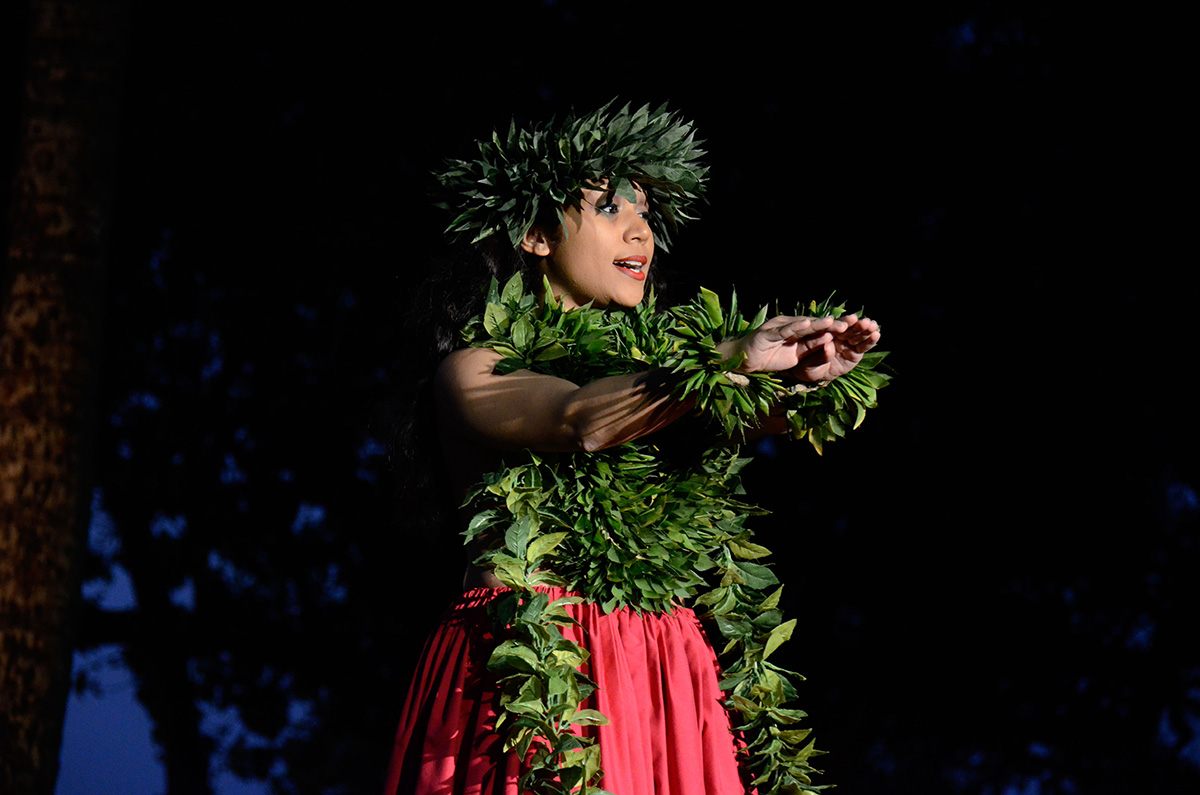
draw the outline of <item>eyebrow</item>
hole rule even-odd
[[[611,181],[605,180],[603,185],[599,185],[586,183],[582,186],[584,191],[593,191],[600,193],[604,202],[611,204],[618,195],[615,190],[609,187]],[[646,190],[635,184],[635,200],[639,193],[641,198],[634,202],[629,203],[634,206],[645,205],[649,210],[650,200],[650,193]],[[585,195],[580,200],[596,208],[597,203],[589,200]]]

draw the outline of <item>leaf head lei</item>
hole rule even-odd
[[[497,233],[506,233],[515,248],[538,219],[553,211],[562,223],[564,206],[579,206],[581,189],[606,183],[609,190],[631,202],[636,202],[634,183],[646,191],[650,204],[650,223],[657,245],[667,251],[673,231],[683,222],[694,219],[695,207],[703,194],[708,168],[699,159],[704,155],[691,122],[682,119],[664,105],[652,110],[648,104],[634,110],[628,105],[614,110],[612,101],[596,111],[519,129],[514,120],[505,135],[496,130],[488,140],[477,141],[478,154],[472,159],[448,161],[446,170],[436,175],[440,188],[439,205],[458,213],[445,231],[456,242],[473,243]]]

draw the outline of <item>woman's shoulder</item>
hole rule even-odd
[[[456,350],[444,357],[435,370],[434,377],[435,389],[458,391],[483,379],[494,375],[495,366],[502,358],[500,354],[488,348],[469,347]]]

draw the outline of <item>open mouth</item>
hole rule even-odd
[[[643,281],[646,277],[646,267],[647,261],[645,257],[639,256],[635,256],[614,261],[614,265],[623,270],[625,274],[639,281]]]

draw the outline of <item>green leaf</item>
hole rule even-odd
[[[526,559],[532,564],[536,564],[539,559],[545,555],[550,554],[569,534],[565,532],[555,532],[557,533],[540,534],[529,544],[526,553]]]
[[[535,652],[526,645],[516,641],[510,640],[502,643],[493,651],[487,664],[488,668],[492,670],[514,669],[519,671],[530,672],[535,670],[539,663]]]
[[[719,298],[711,291],[701,287],[700,294],[700,301],[710,323],[714,326],[720,326],[724,321],[724,314],[721,307]]]
[[[479,534],[484,531],[495,522],[497,515],[497,510],[486,510],[476,514],[469,520],[467,529],[463,534],[467,541],[471,541]]]
[[[857,429],[865,419],[866,415],[866,406],[862,403],[856,401],[855,406],[856,415],[853,424],[853,429]]]
[[[522,317],[512,324],[512,336],[513,342],[517,350],[523,352],[527,350],[537,336],[528,317]]]
[[[534,623],[539,622],[546,608],[549,601],[548,595],[542,592],[538,592],[527,598],[527,600],[521,611],[521,621]]]
[[[520,272],[518,271],[507,281],[500,296],[500,301],[507,304],[518,301],[524,292],[523,280]]]
[[[760,545],[745,539],[738,540],[729,540],[728,546],[732,554],[739,559],[748,560],[760,559],[771,554],[770,550]]]
[[[770,569],[762,565],[746,562],[742,562],[735,565],[741,574],[743,582],[750,587],[763,590],[772,586],[778,585],[779,581]]]
[[[545,705],[539,700],[531,700],[527,701],[516,701],[508,702],[504,707],[506,711],[513,712],[520,714],[540,716],[545,714],[546,710]]]
[[[531,523],[528,518],[523,517],[510,525],[505,535],[506,547],[513,555],[524,559],[531,531]]]
[[[497,304],[488,304],[485,310],[483,321],[484,328],[489,335],[493,337],[498,337],[503,335],[507,330],[509,326],[509,316],[507,311],[504,307]]]
[[[598,711],[593,709],[582,709],[576,711],[570,718],[571,723],[583,726],[592,725],[608,725],[610,722],[608,718]]]
[[[716,619],[718,627],[724,637],[731,640],[745,638],[752,634],[752,628],[749,622],[733,620],[725,616],[717,616]]]
[[[502,583],[508,587],[518,589],[526,587],[525,567],[524,563],[507,556],[498,556],[492,556],[493,572]]]
[[[770,656],[781,644],[791,638],[798,619],[792,619],[774,628],[769,635],[764,647],[763,656],[764,660]]]
[[[758,610],[763,611],[774,610],[778,605],[782,594],[783,586],[780,586],[758,606]]]
[[[560,343],[555,342],[537,351],[534,357],[534,362],[549,362],[563,357],[568,355],[566,348]]]
[[[753,626],[760,631],[773,629],[781,624],[782,620],[782,612],[777,609],[772,609],[761,613],[752,620]]]

